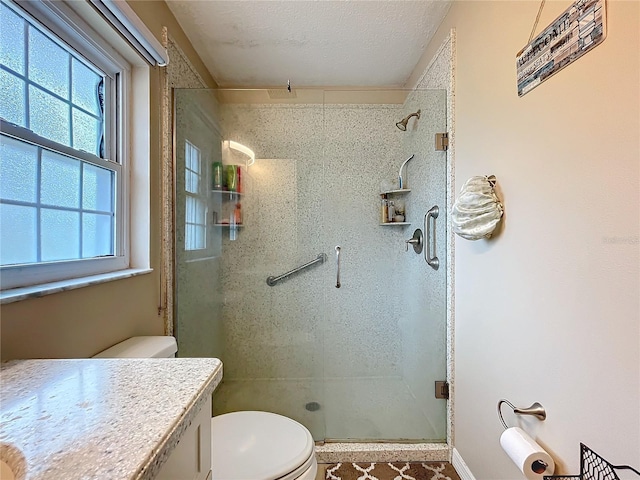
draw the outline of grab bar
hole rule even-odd
[[[425,237],[426,241],[425,256],[426,261],[434,270],[438,270],[439,266],[439,260],[437,256],[436,245],[436,233],[435,229],[436,225],[436,220],[439,215],[439,209],[437,205],[433,207],[425,214],[424,223],[426,233]],[[433,234],[431,234],[431,223],[433,223]],[[433,257],[431,257],[431,250],[433,250]],[[431,218],[434,222],[429,222]],[[431,244],[431,238],[433,239]],[[433,247],[430,247],[432,243]]]
[[[288,277],[317,263],[324,263],[327,258],[326,254],[321,253],[313,260],[290,271],[278,276],[270,276],[266,279],[266,283],[270,286],[274,286],[280,281]]]

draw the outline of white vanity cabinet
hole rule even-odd
[[[156,480],[206,480],[211,478],[211,398],[209,398],[185,432],[156,477]]]

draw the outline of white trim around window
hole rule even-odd
[[[167,51],[138,17],[125,0],[89,0],[94,6],[112,25],[118,32],[122,34],[143,58],[152,66],[166,66],[169,60]]]

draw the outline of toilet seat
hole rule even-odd
[[[310,432],[299,423],[287,417],[268,412],[242,411],[212,417],[212,480],[288,480],[314,478],[317,469],[314,442]]]

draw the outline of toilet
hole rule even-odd
[[[216,416],[212,418],[212,480],[314,480],[317,472],[317,463],[313,438],[307,428],[290,418],[270,412],[254,411],[241,411]],[[144,336],[130,338],[97,354],[93,358],[166,358],[175,357],[177,346],[175,338],[170,336]]]

